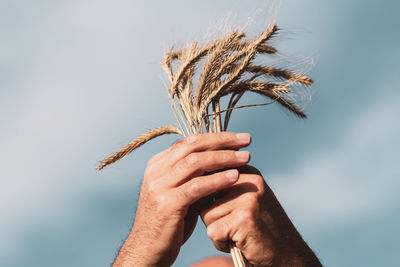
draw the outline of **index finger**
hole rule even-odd
[[[157,156],[157,160],[163,160],[164,164],[173,165],[179,160],[185,157],[191,153],[196,152],[215,150],[234,149],[234,150],[242,148],[248,146],[251,142],[251,137],[249,133],[217,132],[219,133],[196,134],[188,136],[178,141],[166,150],[162,152]]]

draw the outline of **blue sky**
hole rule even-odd
[[[267,9],[257,13],[257,7],[267,7],[266,1],[159,1],[0,1],[0,147],[2,152],[0,156],[0,266],[108,266],[129,229],[133,220],[141,178],[148,158],[174,142],[178,137],[168,136],[151,142],[125,159],[100,173],[95,172],[96,162],[148,129],[175,121],[162,82],[164,77],[159,64],[164,49],[175,43],[182,44],[189,40],[203,38],[216,23],[231,14],[233,24],[242,25],[249,16],[254,16],[253,31],[261,30],[269,20]],[[307,107],[308,119],[299,121],[275,105],[234,112],[230,127],[231,131],[249,131],[254,138],[251,146],[252,164],[260,169],[293,221],[325,266],[396,266],[399,247],[400,202],[399,127],[400,102],[399,83],[400,41],[398,12],[400,5],[395,1],[346,1],[288,0],[281,3],[276,22],[284,31],[277,43],[286,53],[314,58],[311,76],[315,81],[312,103]],[[206,235],[204,227],[199,223],[194,235],[183,248],[174,266],[187,266],[199,259],[217,253]],[[257,97],[250,96],[243,101],[264,101]]]

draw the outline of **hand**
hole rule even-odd
[[[191,234],[197,221],[198,213],[195,209],[195,202],[213,193],[230,187],[237,181],[239,174],[236,169],[230,169],[212,174],[205,174],[217,170],[229,168],[236,168],[248,164],[250,154],[246,151],[235,151],[250,144],[250,135],[224,132],[219,133],[192,135],[182,139],[166,150],[151,158],[145,172],[141,190],[134,224],[130,233],[112,266],[170,266],[175,260],[181,247]]]
[[[229,240],[232,240],[252,265],[257,266],[322,266],[317,258],[298,233],[271,190],[265,182],[259,171],[253,167],[247,165],[240,168],[240,176],[237,182],[227,190],[223,190],[216,195],[217,200],[214,202],[203,200],[202,207],[201,216],[207,228],[207,232],[215,246],[219,251],[229,252]]]

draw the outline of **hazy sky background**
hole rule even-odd
[[[0,5],[0,210],[0,266],[109,266],[133,221],[140,183],[147,160],[179,138],[175,136],[163,137],[149,143],[125,159],[99,173],[94,170],[98,161],[116,150],[147,129],[174,122],[162,81],[164,77],[159,64],[164,49],[175,43],[182,44],[189,40],[202,38],[215,23],[231,13],[235,24],[240,25],[255,14],[254,32],[262,29],[269,22],[268,11],[256,12],[258,7],[266,7],[266,1],[134,1],[95,1],[83,0],[61,1],[14,1],[1,0]],[[287,0],[282,2],[276,21],[284,30],[278,46],[289,54],[314,57],[314,66],[310,75],[315,81],[313,100],[306,110],[310,118],[301,122],[278,107],[267,106],[235,112],[230,127],[231,131],[249,131],[253,137],[251,164],[260,169],[294,223],[325,266],[398,266],[400,234],[400,167],[399,160],[400,70],[400,25],[398,1],[349,1]],[[174,266],[187,266],[206,256],[218,254],[207,237],[203,224],[199,223],[191,239],[185,244]],[[263,98],[253,97],[252,101],[263,102]]]

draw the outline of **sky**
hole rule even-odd
[[[268,1],[223,0],[219,1],[108,1],[73,0],[69,1],[14,1],[2,0],[0,6],[0,155],[0,266],[110,266],[133,222],[142,176],[148,159],[180,138],[175,136],[162,137],[147,144],[119,162],[99,173],[94,170],[99,160],[118,149],[148,129],[175,122],[163,83],[165,79],[159,64],[164,50],[175,44],[181,45],[191,40],[203,40],[228,16],[233,26],[241,26],[252,17],[250,31],[256,32],[264,28],[271,20]],[[251,164],[259,168],[297,228],[325,266],[394,266],[398,263],[400,211],[399,119],[400,111],[399,73],[400,51],[400,20],[397,15],[400,5],[397,1],[347,1],[287,0],[280,3],[275,22],[283,29],[277,45],[287,56],[297,60],[306,59],[315,84],[312,88],[312,101],[307,107],[308,120],[299,120],[275,105],[236,111],[229,126],[231,131],[252,133],[253,142],[250,148]],[[203,224],[199,222],[195,231],[183,248],[174,266],[187,266],[204,257],[219,254],[208,238]],[[265,100],[257,96],[247,96],[243,102],[261,102]]]

